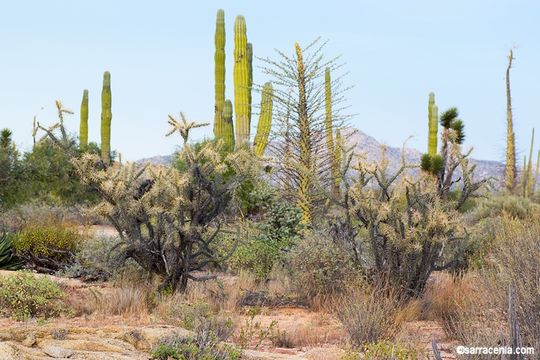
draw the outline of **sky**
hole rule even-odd
[[[409,0],[257,1],[177,0],[127,1],[20,0],[2,2],[0,13],[0,128],[12,128],[16,144],[23,150],[30,150],[33,115],[43,124],[52,124],[56,118],[54,102],[57,98],[76,113],[66,119],[68,130],[78,133],[79,111],[83,88],[90,92],[90,140],[99,142],[101,81],[104,70],[111,71],[113,104],[112,145],[127,160],[172,153],[182,143],[179,136],[165,138],[168,114],[175,115],[182,111],[192,120],[212,122],[214,105],[214,35],[216,10],[225,9],[227,38],[226,51],[226,96],[232,99],[233,19],[240,14],[246,17],[248,36],[257,57],[276,57],[275,49],[293,54],[295,41],[306,45],[319,36],[328,41],[325,52],[329,57],[340,55],[346,72],[345,83],[354,87],[346,94],[350,112],[356,114],[349,123],[387,145],[399,146],[411,135],[408,146],[424,151],[427,145],[427,105],[429,91],[435,92],[439,110],[457,106],[466,125],[466,146],[474,146],[473,158],[504,160],[506,124],[505,71],[509,49],[513,49],[515,58],[511,81],[518,154],[528,154],[531,129],[536,126],[540,131],[540,115],[537,110],[540,97],[540,1],[536,0]],[[262,62],[255,60],[254,82],[261,85],[269,79],[257,68]],[[194,139],[213,136],[210,127],[195,130]],[[261,101],[256,93],[254,103]]]

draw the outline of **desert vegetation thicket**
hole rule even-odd
[[[171,165],[124,163],[111,146],[112,97],[110,72],[103,73],[100,145],[89,140],[88,90],[83,90],[78,137],[67,132],[63,118],[74,114],[57,100],[58,120],[49,127],[34,119],[32,149],[22,154],[13,142],[9,128],[0,133],[0,269],[21,269],[93,281],[116,281],[130,286],[118,289],[107,302],[96,294],[93,311],[109,314],[146,313],[195,331],[190,338],[164,337],[150,354],[154,359],[179,358],[237,359],[241,351],[222,342],[239,339],[242,348],[257,347],[266,340],[291,346],[295,343],[271,323],[266,328],[254,319],[260,306],[298,305],[329,313],[338,320],[351,347],[344,358],[417,358],[417,351],[398,342],[402,325],[410,319],[429,319],[440,323],[447,337],[470,344],[508,344],[540,347],[538,279],[540,275],[540,197],[536,188],[540,165],[540,151],[534,165],[534,134],[522,169],[517,169],[509,79],[513,58],[511,51],[506,72],[507,106],[507,147],[505,170],[499,179],[479,178],[470,148],[465,150],[465,125],[456,106],[440,113],[433,91],[428,94],[427,150],[418,163],[408,163],[404,146],[398,166],[392,168],[386,148],[375,162],[356,150],[354,131],[347,123],[347,90],[337,57],[326,57],[324,43],[318,39],[304,47],[297,42],[273,57],[256,58],[254,45],[248,41],[246,19],[239,14],[234,23],[233,100],[225,98],[225,12],[218,10],[215,28],[213,137],[193,143],[191,133],[211,124],[192,122],[181,112],[179,117],[168,115],[169,135],[180,134],[179,148]],[[48,280],[21,273],[11,280],[0,278],[0,301],[6,314],[17,319],[66,315],[64,291]],[[221,318],[224,312],[240,311],[250,307],[243,329]],[[262,86],[253,82],[253,60],[260,59],[267,80]],[[99,224],[114,229],[115,236],[94,235],[87,228]],[[257,126],[252,122],[255,92],[261,94]],[[229,276],[243,283],[230,291],[223,283]],[[134,278],[144,285],[134,287]]]

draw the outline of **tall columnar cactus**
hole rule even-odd
[[[112,99],[110,79],[110,74],[107,70],[103,76],[103,83],[101,101],[102,108],[101,113],[101,156],[102,160],[106,165],[110,164],[110,148],[111,150],[110,141],[111,134],[112,106]]]
[[[508,58],[508,65],[506,71],[506,86],[507,108],[507,133],[506,158],[504,184],[505,188],[508,192],[512,192],[516,185],[516,162],[515,139],[515,134],[513,128],[513,118],[511,100],[510,75],[510,71],[514,57],[513,56],[513,51],[510,50]]]
[[[236,118],[236,146],[240,147],[244,145],[249,144],[250,136],[249,107],[249,68],[247,52],[247,46],[246,23],[244,17],[240,15],[235,19],[234,34],[235,43],[234,52],[234,61],[235,61],[233,73],[234,79],[234,103]]]
[[[345,148],[343,147],[345,146],[343,137],[342,136],[339,127],[336,131],[335,152],[335,162],[337,165],[337,175],[334,180],[335,186],[338,192],[339,193],[341,181],[341,173],[342,163],[343,159],[342,154]]]
[[[263,156],[268,142],[271,126],[273,106],[273,88],[271,82],[267,82],[263,87],[262,91],[261,104],[261,109],[257,126],[257,132],[254,141],[253,146],[255,154],[259,156]]]
[[[215,54],[214,58],[215,62],[215,105],[214,128],[214,135],[216,139],[223,137],[224,119],[223,115],[225,99],[225,45],[226,41],[224,11],[220,9],[217,13],[216,19],[215,42]]]
[[[249,102],[248,100],[249,105],[248,110],[249,125],[251,130],[252,108],[252,98],[253,76],[253,48],[252,43],[247,42],[247,46],[246,50],[248,65],[248,85],[249,91],[248,96]]]
[[[231,100],[226,100],[224,103],[223,117],[224,121],[223,132],[222,134],[225,145],[226,151],[233,151],[235,146],[235,138],[233,120],[233,108]]]
[[[87,148],[88,144],[88,91],[86,88],[83,92],[83,94],[80,111],[80,150],[83,151]]]
[[[339,167],[336,156],[337,152],[336,146],[334,143],[334,129],[332,109],[332,94],[331,89],[332,87],[330,70],[327,66],[325,70],[325,133],[328,156],[330,161],[331,173],[333,181],[332,182],[332,191],[334,195],[338,195],[339,191],[339,187],[337,185],[335,180],[339,177]]]
[[[536,185],[538,181],[539,174],[540,168],[540,149],[537,154],[536,168],[533,181],[532,184],[532,192],[530,192],[534,195],[536,191]]]
[[[527,184],[526,193],[527,196],[532,196],[533,194],[533,178],[532,163],[534,143],[534,129],[533,127],[532,131],[530,148],[528,162],[526,172],[526,180]]]
[[[435,102],[435,95],[432,91],[429,95],[428,110],[428,154],[432,157],[437,154],[438,127],[438,108]]]

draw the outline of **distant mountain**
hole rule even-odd
[[[349,144],[355,144],[355,152],[365,154],[367,161],[377,161],[382,158],[383,148],[383,144],[378,141],[374,138],[361,131],[352,128],[348,128],[343,131],[344,137],[348,139]],[[497,161],[471,159],[471,163],[476,164],[475,177],[478,179],[490,177],[497,178],[501,178],[504,171],[504,164]],[[397,170],[400,164],[402,148],[396,147],[386,146],[386,155],[389,162],[389,171]],[[154,157],[146,158],[137,161],[138,164],[142,164],[147,163],[163,165],[170,165],[173,160],[173,155],[167,155],[163,156],[159,155]],[[405,158],[407,163],[419,164],[422,152],[411,148],[404,148]]]
[[[159,165],[170,166],[172,163],[173,159],[173,155],[158,155],[153,157],[145,158],[136,161],[136,164],[141,164],[139,165],[146,164],[150,164]]]

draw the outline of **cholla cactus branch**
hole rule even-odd
[[[177,121],[175,118],[168,114],[169,119],[168,122],[172,129],[165,136],[169,136],[178,131],[183,139],[185,145],[187,143],[189,136],[189,131],[192,129],[210,125],[207,123],[202,123],[190,122],[186,119],[185,115],[181,112],[180,114],[181,122]]]

